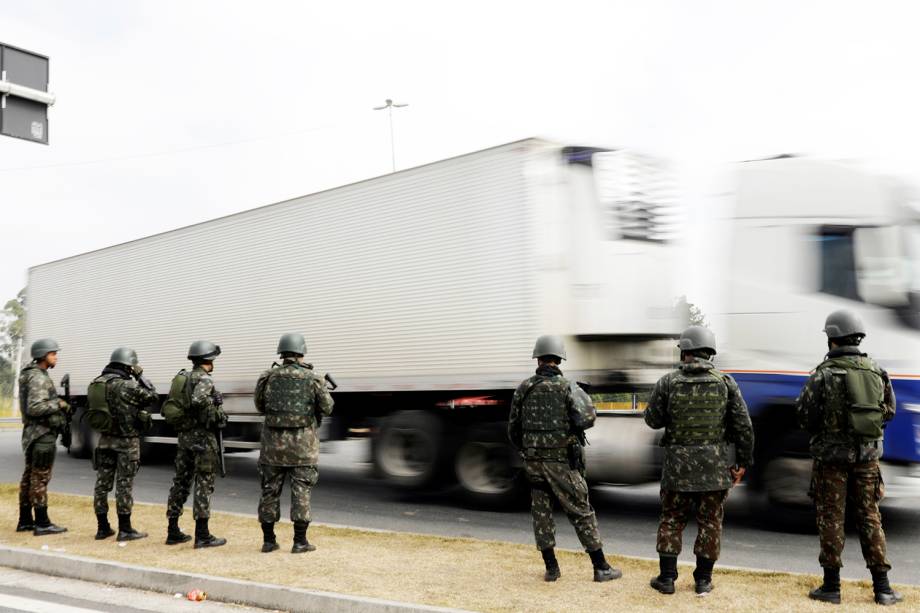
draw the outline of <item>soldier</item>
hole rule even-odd
[[[191,371],[181,370],[174,378],[163,412],[167,417],[168,405],[179,408],[180,418],[173,421],[178,432],[178,445],[175,463],[175,475],[167,503],[168,531],[166,545],[185,543],[192,538],[180,530],[178,520],[183,511],[183,507],[194,481],[193,516],[196,522],[194,548],[216,547],[226,544],[226,539],[213,536],[209,530],[210,498],[214,488],[220,453],[216,432],[226,426],[227,418],[222,406],[224,398],[215,388],[211,375],[214,359],[221,354],[220,346],[208,341],[194,341],[190,347],[187,358],[194,363]]]
[[[813,466],[811,494],[815,502],[820,545],[819,561],[824,573],[823,584],[809,593],[809,598],[837,604],[841,603],[840,572],[845,535],[844,524],[847,497],[856,520],[863,556],[872,576],[876,604],[892,605],[902,600],[902,596],[891,588],[887,574],[891,567],[886,555],[886,542],[878,506],[885,492],[878,462],[883,452],[883,428],[895,415],[895,398],[887,373],[858,348],[866,333],[861,320],[852,312],[840,309],[827,317],[824,329],[828,339],[828,354],[807,381],[797,401],[796,408],[800,425],[809,432]]]
[[[312,365],[303,361],[307,350],[304,337],[299,334],[285,334],[280,339],[277,350],[283,360],[281,365],[275,364],[260,376],[256,386],[254,399],[257,410],[265,416],[261,437],[259,468],[262,490],[258,509],[263,535],[262,553],[268,553],[279,549],[273,525],[280,519],[280,497],[285,477],[289,475],[291,494],[291,519],[294,525],[293,554],[314,551],[316,547],[308,542],[306,534],[311,519],[310,494],[318,479],[317,465],[319,449],[319,442],[316,431],[322,417],[332,415],[333,401],[322,377],[314,373]]]
[[[716,352],[715,336],[708,328],[692,325],[682,332],[679,342],[681,364],[679,368],[663,376],[655,385],[644,413],[645,422],[654,429],[666,428],[660,443],[665,449],[660,495],[662,507],[657,537],[660,572],[649,584],[662,594],[674,594],[677,576],[677,559],[682,547],[682,534],[694,506],[699,531],[695,543],[696,567],[694,573],[696,595],[704,596],[713,590],[712,570],[719,555],[725,500],[731,487],[739,483],[753,462],[753,429],[746,405],[738,387],[732,377],[717,370],[711,361]],[[729,443],[735,443],[735,465],[729,466]]]
[[[148,408],[158,397],[151,383],[144,377],[135,350],[120,346],[112,352],[109,363],[102,372],[88,387],[88,407],[86,419],[101,435],[93,457],[97,475],[94,491],[94,506],[98,527],[95,539],[102,540],[115,534],[108,520],[108,494],[115,487],[118,522],[117,541],[130,541],[146,537],[147,533],[136,531],[131,524],[131,514],[133,506],[133,482],[139,468],[140,450],[140,433],[149,429],[152,421]]]
[[[594,409],[589,397],[563,376],[558,364],[567,357],[562,339],[556,336],[542,336],[537,339],[532,356],[539,361],[536,374],[520,384],[513,396],[508,427],[509,440],[521,452],[531,491],[531,509],[537,549],[541,551],[545,565],[544,581],[554,582],[562,575],[554,552],[555,538],[553,502],[557,500],[575,529],[578,537],[591,559],[594,570],[594,581],[601,582],[621,578],[621,571],[610,566],[605,557],[594,511],[589,501],[588,487],[584,477],[584,460],[582,444],[583,429],[593,425]]]
[[[23,369],[19,377],[20,403],[23,424],[22,447],[25,458],[25,466],[19,489],[20,517],[16,528],[17,532],[30,531],[36,536],[66,532],[66,528],[55,525],[49,520],[47,490],[55,457],[57,437],[67,425],[70,407],[64,399],[58,397],[57,391],[48,371],[56,366],[59,347],[54,338],[37,339],[31,346],[32,362]],[[34,507],[34,521],[31,515]]]

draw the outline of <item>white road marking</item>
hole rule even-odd
[[[98,613],[99,609],[89,609],[64,605],[59,603],[27,598],[6,594],[2,594],[2,606],[6,608],[10,608],[32,613]]]

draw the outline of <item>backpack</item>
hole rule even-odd
[[[88,407],[84,417],[87,421],[92,429],[101,433],[107,433],[112,429],[114,422],[110,407],[107,401],[107,391],[108,383],[111,377],[94,380],[88,387],[87,393]]]
[[[177,431],[184,431],[192,429],[196,423],[191,414],[191,392],[190,388],[191,376],[185,369],[179,371],[173,379],[168,396],[162,407],[161,412],[167,424]]]

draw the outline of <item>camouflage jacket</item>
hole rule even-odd
[[[23,452],[27,450],[31,444],[41,437],[47,434],[57,435],[66,422],[66,415],[61,409],[57,391],[48,371],[39,367],[36,363],[32,362],[21,371],[19,379],[20,399],[20,407],[23,422],[22,443]]]
[[[138,419],[138,413],[152,405],[157,399],[156,391],[147,388],[139,384],[137,380],[121,370],[106,368],[103,372],[95,381],[106,381],[106,401],[112,416],[112,429],[104,434],[122,437],[139,437],[142,425]]]
[[[827,462],[861,462],[879,459],[883,453],[883,446],[881,442],[864,443],[842,428],[829,428],[830,422],[840,417],[832,414],[827,408],[846,401],[847,390],[843,380],[830,374],[828,369],[819,366],[808,379],[796,402],[796,409],[799,425],[811,434],[810,445],[813,458]],[[887,372],[880,368],[884,385],[884,398],[881,408],[884,421],[889,422],[895,415],[896,400]],[[861,358],[868,360],[873,366],[878,366],[855,346],[847,346],[832,350],[827,354],[827,358],[848,358],[854,360]]]
[[[542,366],[537,369],[536,374],[521,383],[513,394],[508,425],[508,437],[512,444],[528,458],[539,459],[565,460],[564,449],[573,444],[581,444],[584,430],[593,426],[596,415],[594,407],[588,395],[562,375],[561,369],[549,366]],[[537,422],[542,416],[547,423],[537,430],[528,430],[524,411],[538,411]]]
[[[213,379],[209,373],[199,366],[195,366],[189,373],[190,405],[190,412],[196,423],[195,427],[190,431],[199,434],[212,431],[218,428],[223,428],[227,422],[227,417],[222,405],[222,398],[215,388]]]
[[[281,428],[262,426],[259,463],[274,466],[293,466],[316,465],[318,461],[319,449],[319,440],[317,434],[316,420],[312,419],[312,425],[307,427]],[[323,416],[328,416],[332,414],[334,402],[323,378],[314,373],[311,364],[298,364],[295,360],[285,359],[281,366],[263,372],[257,382],[254,399],[257,410],[262,414],[266,413],[265,393],[266,385],[272,373],[280,369],[292,370],[298,374],[304,374],[311,382],[310,388],[313,394],[312,410]]]
[[[735,445],[735,461],[739,466],[748,467],[753,464],[754,433],[746,404],[734,379],[729,375],[716,371],[722,378],[727,388],[724,412],[724,441],[712,444],[688,445],[677,445],[669,442],[669,431],[676,412],[682,407],[670,406],[670,388],[674,379],[681,373],[692,375],[715,371],[711,361],[696,358],[693,362],[681,364],[679,369],[667,374],[657,382],[651,394],[644,416],[646,423],[654,429],[666,428],[661,443],[665,450],[661,485],[662,489],[687,492],[723,490],[731,488],[730,461],[730,443]]]

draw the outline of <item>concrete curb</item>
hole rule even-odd
[[[208,593],[208,599],[263,608],[310,613],[391,613],[414,612],[437,613],[462,613],[462,610],[286,587],[282,586],[118,563],[80,556],[45,552],[24,548],[0,546],[0,565],[36,573],[172,594],[177,592],[186,593],[192,589],[200,589]]]

